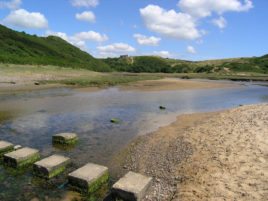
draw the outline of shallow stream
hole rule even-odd
[[[216,111],[241,105],[268,102],[268,87],[247,83],[235,88],[196,90],[162,91],[152,92],[122,91],[117,88],[111,88],[93,92],[82,92],[77,90],[65,88],[52,89],[11,94],[0,94],[0,140],[4,140],[21,145],[39,149],[43,158],[55,153],[62,154],[71,158],[73,162],[72,169],[77,168],[89,162],[107,165],[114,154],[136,136],[157,130],[160,126],[164,126],[174,121],[177,115],[185,113]],[[6,201],[21,200],[30,200],[37,197],[41,200],[60,200],[62,196],[66,193],[65,176],[63,175],[51,183],[51,186],[43,185],[33,179],[30,170],[20,174],[15,173],[5,168],[1,164],[0,169],[0,200]],[[51,141],[52,135],[61,132],[74,132],[78,134],[79,138],[79,143],[75,148],[68,150],[63,150],[52,146]],[[113,124],[109,121],[113,118],[117,118],[122,121],[118,124]],[[167,110],[159,110],[160,105],[166,106]]]

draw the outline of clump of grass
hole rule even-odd
[[[9,112],[5,111],[1,111],[0,114],[0,122],[2,122],[10,119],[13,118],[13,114]]]
[[[57,83],[81,87],[86,87],[91,86],[96,87],[109,86],[113,86],[121,84],[127,84],[127,83],[139,81],[144,80],[154,80],[159,79],[162,77],[158,75],[135,75],[137,76],[129,75],[120,74],[122,75],[109,74],[111,75],[98,76],[96,77],[85,77],[66,79],[62,80],[46,81],[41,82],[44,83]]]

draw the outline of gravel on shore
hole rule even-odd
[[[115,160],[120,171],[119,175],[130,170],[154,177],[153,185],[144,201],[157,201],[220,200],[258,200],[263,201],[267,199],[268,193],[268,104],[260,104],[240,107],[221,112],[193,114],[178,116],[177,121],[166,127],[162,127],[157,131],[153,133],[139,137],[120,153]]]

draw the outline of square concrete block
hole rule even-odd
[[[114,195],[118,198],[120,198],[127,201],[140,201],[145,196],[146,192],[151,185],[152,181],[152,178],[144,176],[143,175],[132,172],[128,172],[126,175],[113,185],[112,190],[113,195]]]
[[[9,166],[16,168],[26,167],[27,166],[32,164],[38,160],[39,160],[40,157],[39,152],[38,150],[26,147],[6,154],[4,154],[4,163]]]
[[[4,141],[0,141],[0,157],[4,155],[4,154],[14,150],[14,145],[11,143]]]
[[[70,186],[80,191],[88,193],[93,193],[100,189],[102,185],[108,182],[109,178],[108,168],[104,166],[97,165],[92,163],[89,163],[84,166],[80,168],[69,174],[68,178]]]
[[[70,162],[70,158],[58,155],[53,155],[51,156],[36,162],[33,166],[33,170],[35,175],[43,178],[48,179],[52,178],[58,175],[63,172],[66,168],[66,167]]]
[[[70,145],[74,145],[78,140],[77,134],[73,133],[58,133],[60,134],[55,134],[52,138],[53,143],[55,144]]]

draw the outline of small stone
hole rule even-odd
[[[14,145],[11,143],[4,141],[0,141],[0,157],[4,155],[4,154],[14,150]]]
[[[16,145],[15,147],[14,145],[14,150],[17,150],[22,148],[22,146],[20,145]]]
[[[108,182],[109,178],[108,168],[106,167],[91,163],[89,163],[84,166],[76,170],[68,175],[68,179],[70,186],[76,190],[88,193],[90,194],[95,192],[104,184]]]
[[[9,166],[16,168],[22,168],[32,164],[37,161],[40,157],[39,152],[38,150],[26,147],[6,154],[4,154],[4,163]]]
[[[144,197],[146,193],[146,192],[151,185],[152,183],[152,178],[150,177],[143,176],[143,175],[132,172],[128,172],[126,175],[113,185],[112,190],[113,195],[114,195],[118,198],[125,200],[132,201],[141,201]]]
[[[113,123],[117,124],[121,122],[120,119],[114,118],[113,118],[109,121],[112,123]]]
[[[77,143],[78,139],[77,134],[73,133],[61,133],[54,135],[52,138],[53,143],[57,144],[68,145],[73,145]]]
[[[159,109],[162,110],[166,110],[166,107],[162,106],[159,106]]]
[[[40,85],[40,82],[34,82],[34,85]]]
[[[70,162],[70,158],[58,155],[53,155],[51,156],[46,158],[39,161],[35,163],[34,164],[33,168],[34,172],[35,175],[43,178],[48,179],[52,178],[58,175],[63,172],[66,168],[66,167]]]

